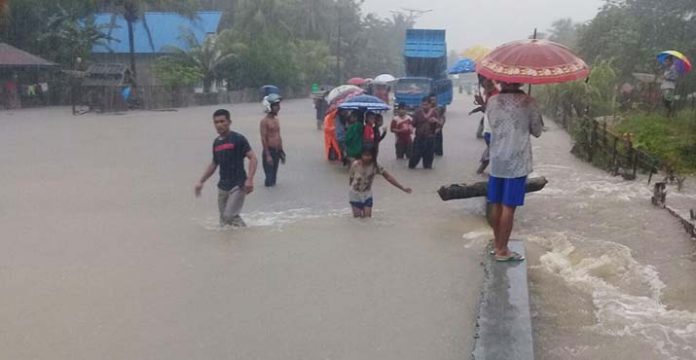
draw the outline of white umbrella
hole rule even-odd
[[[373,83],[378,84],[389,84],[394,82],[397,80],[393,75],[387,74],[381,74],[374,79]]]
[[[332,104],[338,100],[343,100],[347,97],[364,93],[364,90],[356,86],[352,85],[343,85],[333,89],[325,98],[328,103]]]

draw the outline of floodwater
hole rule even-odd
[[[527,240],[530,255],[530,287],[537,354],[539,359],[696,359],[696,245],[683,230],[680,224],[664,210],[655,208],[650,203],[651,191],[645,176],[634,182],[623,181],[576,159],[571,155],[568,135],[550,123],[550,128],[543,140],[536,142],[537,165],[536,172],[549,178],[549,187],[530,199],[529,205],[521,213],[518,235]]]
[[[209,181],[200,200],[193,197],[193,186],[210,160],[214,131],[211,118],[214,107],[187,108],[174,112],[130,112],[125,114],[72,116],[66,108],[0,112],[0,294],[0,359],[460,359],[472,350],[476,308],[482,279],[482,249],[466,246],[463,228],[485,228],[478,203],[442,203],[434,192],[442,183],[464,180],[467,162],[473,168],[481,145],[466,134],[466,142],[454,142],[463,134],[465,105],[453,112],[445,157],[432,172],[407,170],[405,164],[394,159],[391,134],[383,147],[383,165],[415,193],[408,196],[377,178],[375,219],[366,222],[352,219],[347,205],[347,171],[322,160],[323,134],[315,129],[314,110],[310,100],[286,101],[280,118],[289,162],[281,168],[278,188],[264,189],[261,169],[256,178],[257,190],[248,197],[244,216],[250,228],[242,230],[219,229],[217,220],[215,181]],[[232,105],[233,128],[248,136],[255,150],[259,151],[258,123],[262,116],[259,104]]]
[[[442,203],[434,192],[441,184],[482,180],[473,174],[483,145],[473,137],[478,118],[465,115],[472,106],[470,97],[460,97],[449,112],[444,156],[433,171],[409,171],[393,157],[391,134],[381,150],[381,163],[403,183],[414,188],[414,194],[406,195],[377,178],[375,218],[367,222],[351,219],[346,201],[347,181],[345,170],[321,160],[323,134],[316,131],[310,100],[285,101],[281,117],[289,164],[281,168],[278,188],[261,188],[263,174],[256,174],[257,190],[248,198],[244,216],[250,228],[230,231],[217,226],[215,184],[209,181],[200,200],[193,197],[193,185],[210,159],[210,146],[215,135],[210,116],[214,107],[187,108],[174,112],[132,112],[122,115],[86,115],[73,118],[65,108],[0,112],[0,298],[0,344],[3,359],[467,359],[472,348],[476,307],[483,275],[480,263],[491,232],[481,217],[482,199]],[[570,138],[553,124],[535,144],[536,171],[550,180],[547,189],[531,196],[520,213],[514,237],[526,240],[537,359],[696,359],[696,248],[673,217],[650,205],[647,182],[624,182],[575,159],[570,153]],[[231,105],[234,129],[246,134],[258,152],[259,104]]]

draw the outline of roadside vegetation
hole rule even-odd
[[[679,50],[696,60],[696,38],[690,35],[696,33],[696,3],[688,0],[678,0],[667,2],[658,2],[645,0],[617,1],[608,1],[595,18],[587,23],[574,23],[569,19],[558,20],[546,33],[549,39],[561,43],[572,48],[592,66],[590,80],[537,88],[534,93],[543,105],[547,114],[565,127],[580,142],[587,133],[587,123],[582,119],[597,119],[616,135],[631,139],[635,148],[646,152],[659,161],[661,169],[683,173],[696,173],[696,75],[690,74],[681,78],[678,83],[675,104],[677,111],[672,118],[668,118],[662,105],[658,82],[646,82],[644,78],[662,74],[655,55],[664,50]]]

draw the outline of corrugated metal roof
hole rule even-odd
[[[91,65],[88,69],[86,76],[81,84],[84,86],[121,86],[125,84],[126,76],[130,71],[126,65],[118,64],[99,63]]]
[[[91,64],[87,71],[88,74],[94,74],[115,75],[123,75],[129,69],[125,64],[102,63]]]
[[[135,52],[141,54],[148,54],[161,53],[164,46],[177,46],[187,50],[186,43],[180,40],[182,32],[191,30],[199,41],[202,41],[206,34],[217,33],[222,13],[217,11],[207,11],[205,12],[197,12],[193,19],[175,13],[159,12],[146,12],[144,16],[145,22],[141,19],[134,23]],[[115,25],[110,29],[110,34],[115,40],[109,42],[107,47],[99,45],[93,46],[92,53],[129,53],[129,47],[127,23],[123,16],[110,13],[101,13],[96,15],[95,22],[99,25]],[[152,43],[151,45],[145,23],[151,34]]]
[[[58,65],[22,50],[16,48],[6,43],[0,43],[0,67],[51,67]]]

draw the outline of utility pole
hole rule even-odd
[[[537,28],[535,28],[534,31],[532,39],[535,40],[537,39],[538,35]],[[533,85],[529,84],[528,89],[528,95],[530,95],[531,97],[532,91],[532,86]]]
[[[407,8],[402,8],[399,10],[392,10],[391,13],[405,16],[408,23],[414,24],[419,18],[428,13],[433,12],[432,9],[423,10],[419,9]]]
[[[336,55],[336,74],[337,86],[343,83],[342,79],[341,68],[341,27],[341,15],[340,2],[336,2],[337,18],[337,32]]]

